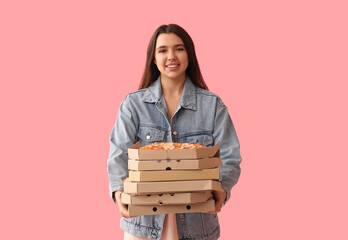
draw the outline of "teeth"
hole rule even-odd
[[[177,65],[171,65],[167,67],[172,68],[179,66]]]

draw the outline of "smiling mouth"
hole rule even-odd
[[[175,68],[179,66],[181,64],[178,64],[174,65],[167,65],[168,68]]]

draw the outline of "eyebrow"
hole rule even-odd
[[[178,44],[173,47],[179,47],[180,46],[185,47],[185,45],[183,44]],[[156,50],[162,48],[167,48],[167,46],[160,46],[156,48]]]

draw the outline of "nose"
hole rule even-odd
[[[168,53],[168,60],[175,60],[176,59],[176,55],[174,50],[169,50]]]

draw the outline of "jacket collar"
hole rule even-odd
[[[180,103],[181,107],[193,110],[197,110],[197,104],[196,87],[192,82],[188,76],[186,76],[186,78],[181,98]],[[161,86],[160,75],[157,80],[152,83],[149,87],[145,89],[145,93],[142,100],[145,102],[151,103],[155,103],[159,102],[162,98],[163,96]]]

